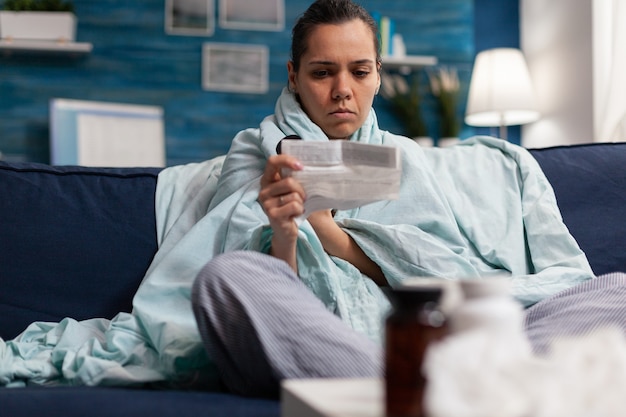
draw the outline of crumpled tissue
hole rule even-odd
[[[539,356],[533,354],[531,346],[524,333],[520,315],[517,326],[480,326],[453,333],[430,347],[425,358],[423,370],[427,380],[427,386],[424,399],[427,416],[432,417],[626,417],[626,339],[619,329],[605,327],[585,336],[563,338],[553,343],[549,355]]]

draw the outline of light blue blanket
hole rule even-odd
[[[307,140],[327,140],[319,128],[309,121],[290,94],[284,92],[278,101],[275,114],[262,121],[260,128],[243,131],[234,140],[229,155],[201,163],[167,168],[159,176],[156,202],[159,250],[134,299],[133,313],[121,313],[112,320],[96,319],[80,322],[68,319],[58,323],[35,323],[16,339],[0,343],[0,385],[47,384],[120,385],[160,381],[171,385],[215,387],[216,377],[212,363],[203,350],[190,306],[190,287],[199,270],[215,254],[240,248],[268,252],[272,232],[258,202],[259,182],[267,157],[275,153],[276,144],[286,135],[296,134]],[[391,284],[398,285],[408,277],[422,276],[446,279],[473,279],[505,272],[512,277],[514,295],[526,306],[594,276],[586,259],[562,222],[551,187],[532,156],[523,149],[500,140],[483,137],[472,138],[453,148],[423,150],[412,140],[380,131],[373,110],[364,126],[349,140],[400,147],[403,173],[399,200],[384,201],[337,213],[336,220],[380,267]],[[300,226],[298,246],[299,274],[304,283],[335,313],[357,330],[380,342],[383,319],[390,305],[378,287],[351,265],[326,254],[308,221]]]

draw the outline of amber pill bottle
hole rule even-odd
[[[422,365],[427,348],[431,342],[441,339],[447,332],[447,325],[444,315],[439,308],[439,302],[442,295],[442,288],[436,287],[403,287],[391,290],[389,294],[393,308],[386,320],[385,327],[385,408],[387,417],[422,417],[426,416],[423,409],[423,398],[426,380],[421,371]]]

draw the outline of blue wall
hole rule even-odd
[[[10,159],[49,162],[48,127],[48,100],[56,97],[156,105],[164,107],[168,165],[203,160],[226,152],[236,131],[259,124],[263,117],[273,112],[274,101],[285,84],[291,24],[309,4],[309,0],[286,0],[286,29],[281,32],[226,30],[217,27],[213,36],[204,37],[167,35],[164,30],[164,0],[146,0],[131,2],[119,0],[74,0],[75,12],[78,18],[77,41],[93,43],[93,52],[82,58],[70,58],[62,56],[10,56],[0,53],[0,150]],[[436,55],[441,63],[457,66],[463,83],[463,91],[459,113],[462,117],[474,52],[474,0],[363,0],[362,4],[369,10],[390,16],[396,21],[396,28],[404,37],[408,53],[414,55]],[[201,49],[203,42],[222,42],[264,44],[270,47],[270,91],[266,94],[244,94],[208,92],[201,89]],[[401,133],[402,127],[380,99],[375,104],[382,128]],[[432,99],[426,98],[426,115],[433,137],[437,136],[437,122]],[[464,127],[461,137],[470,136],[474,130]],[[491,6],[499,4],[499,0],[493,0]],[[477,5],[486,2],[476,0]]]
[[[476,53],[488,49],[502,47],[520,48],[519,14],[519,0],[474,0],[475,46]],[[521,141],[521,130],[519,126],[512,126],[508,128],[508,140],[519,145]],[[498,135],[497,128],[474,128],[475,134],[485,134]]]

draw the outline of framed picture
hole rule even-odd
[[[205,90],[248,93],[264,93],[268,91],[269,85],[269,48],[264,45],[259,45],[220,43],[204,43],[202,57],[202,85]]]
[[[229,29],[250,30],[279,31],[283,31],[285,24],[285,0],[219,0],[219,24],[221,28]]]
[[[203,36],[209,36],[213,35],[215,27],[215,7],[214,0],[166,0],[165,7],[165,27],[166,33],[174,35]]]
[[[51,161],[52,165],[69,165],[131,167],[136,166],[166,166],[166,153],[163,108],[158,106],[55,98],[50,101],[50,141]]]

